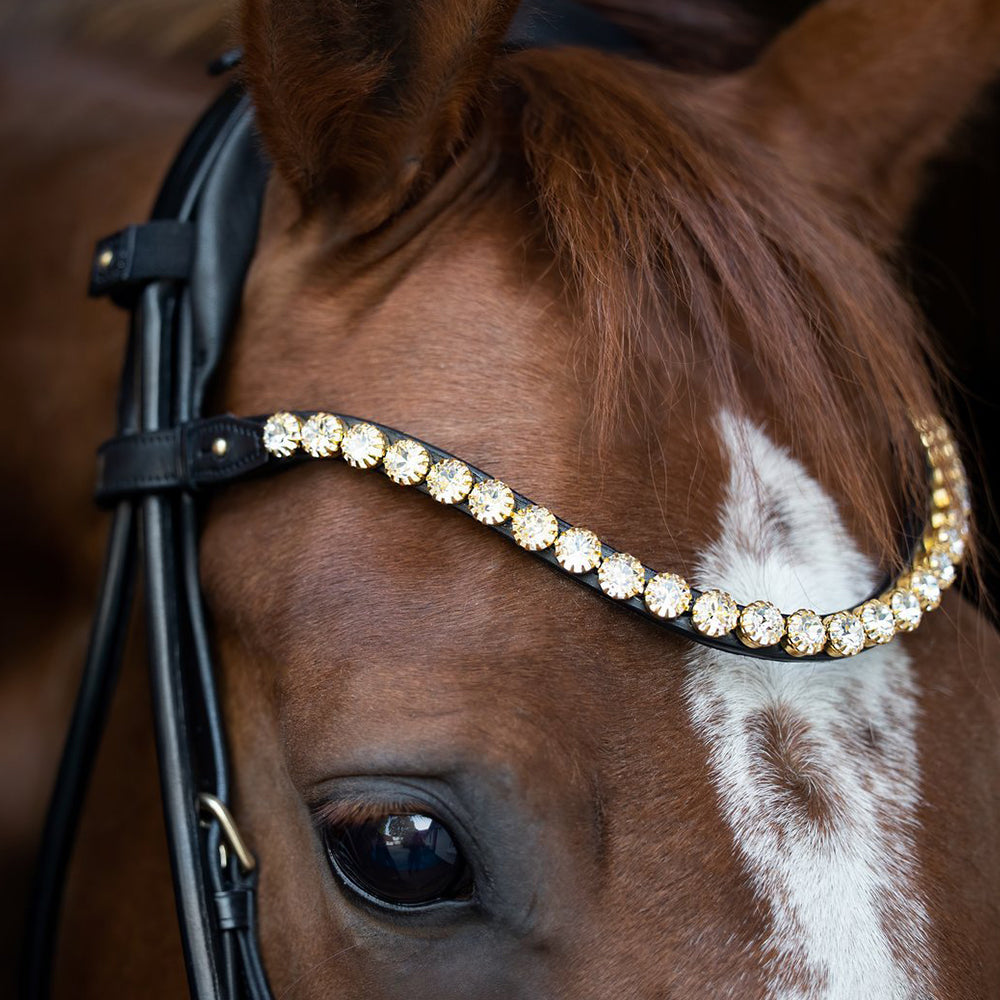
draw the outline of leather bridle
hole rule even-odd
[[[131,323],[117,409],[117,442],[141,438],[146,447],[131,451],[130,487],[104,490],[103,501],[114,506],[102,578],[82,679],[58,773],[40,851],[22,969],[21,996],[35,1000],[49,996],[62,894],[79,816],[118,677],[138,572],[144,587],[152,707],[169,852],[190,992],[198,1000],[266,1000],[270,995],[256,934],[257,867],[230,813],[230,769],[198,576],[198,489],[254,470],[253,460],[240,469],[234,451],[222,466],[211,455],[214,424],[201,418],[206,392],[235,322],[245,275],[254,251],[268,169],[255,133],[253,107],[239,84],[228,87],[197,123],[168,172],[148,223],[131,227],[98,243],[90,288],[131,311]],[[505,42],[510,49],[561,44],[585,45],[640,56],[636,41],[616,26],[570,0],[547,0],[521,6]],[[227,70],[239,60],[227,55],[218,66]]]

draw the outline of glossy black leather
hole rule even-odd
[[[89,292],[91,296],[111,295],[116,303],[128,308],[134,301],[134,296],[143,286],[156,279],[184,281],[190,276],[194,253],[194,229],[188,222],[166,219],[130,226],[99,241],[95,249],[93,259]]]
[[[127,497],[135,497],[143,494],[181,490],[194,491],[243,477],[267,464],[268,456],[262,445],[260,422],[229,416],[221,416],[155,431],[119,436],[103,444],[98,451],[98,478],[95,496],[100,504],[107,506]],[[225,451],[219,455],[215,449],[219,441],[224,442]]]

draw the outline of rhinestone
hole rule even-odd
[[[430,495],[439,502],[449,504],[458,503],[468,495],[473,483],[473,477],[468,467],[462,462],[456,459],[446,459],[433,465],[427,474],[426,483]]]
[[[109,268],[115,259],[115,253],[109,248],[102,250],[99,256],[97,262],[100,269],[105,270]]]
[[[529,551],[535,551],[547,548],[555,541],[559,531],[557,519],[544,507],[532,505],[516,511],[512,516],[511,525],[515,541],[523,548]]]
[[[971,497],[967,483],[963,477],[952,485],[952,490],[957,500],[959,509],[962,514],[967,517],[971,512]]]
[[[219,437],[213,441],[211,448],[213,455],[219,458],[224,457],[228,451],[229,446],[227,438]]]
[[[427,473],[430,466],[430,456],[426,448],[411,439],[400,439],[388,448],[383,459],[383,470],[392,481],[400,485],[411,486],[420,482]]]
[[[469,495],[468,501],[470,510],[475,518],[486,525],[497,525],[507,520],[515,511],[515,500],[513,492],[505,483],[495,479],[491,479],[476,484]]]
[[[555,544],[555,556],[561,567],[573,573],[584,573],[592,571],[600,564],[602,556],[601,543],[597,535],[585,528],[573,527],[560,535]]]
[[[758,601],[744,607],[739,616],[738,627],[738,636],[743,643],[752,648],[757,648],[773,646],[779,643],[785,634],[785,624],[784,619],[778,608],[769,602]]]
[[[646,585],[645,594],[645,602],[648,609],[658,617],[672,619],[687,611],[691,603],[691,591],[686,581],[678,575],[670,573],[659,573],[650,579]]]
[[[938,446],[938,453],[943,459],[953,460],[957,458],[957,451],[953,443],[947,437],[942,437],[943,443]]]
[[[921,564],[936,576],[940,589],[946,589],[952,585],[956,578],[956,570],[954,564],[948,555],[942,552],[931,552],[924,559]]]
[[[340,418],[334,415],[326,413],[316,413],[311,415],[302,427],[301,434],[301,442],[304,449],[312,456],[318,458],[327,457],[336,453],[339,448],[344,432],[344,425]]]
[[[955,522],[955,516],[951,511],[941,510],[936,510],[932,512],[930,521],[932,528],[937,529],[948,526],[954,526]]]
[[[858,609],[857,614],[862,623],[867,644],[875,645],[887,643],[894,637],[896,630],[895,618],[891,609],[884,601],[874,599],[867,602]]]
[[[738,609],[736,603],[729,594],[719,590],[712,590],[701,594],[693,604],[691,618],[698,631],[708,636],[719,637],[732,631],[738,621]]]
[[[786,651],[795,656],[809,656],[821,653],[826,643],[826,627],[818,615],[813,611],[802,609],[787,616],[786,635],[783,645]]]
[[[285,412],[279,412],[269,417],[264,426],[262,437],[264,447],[270,454],[281,457],[287,457],[297,450],[301,435],[301,423],[298,417],[291,413]]]
[[[352,467],[366,469],[375,466],[385,454],[387,443],[384,434],[376,427],[367,423],[359,423],[350,427],[345,433],[341,442],[341,451],[344,458]]]
[[[929,547],[930,551],[940,551],[945,553],[956,563],[961,561],[965,552],[965,542],[960,531],[952,527],[940,527],[931,538]]]
[[[938,607],[941,601],[941,590],[936,576],[929,570],[917,569],[910,575],[905,584],[906,588],[915,594],[923,610],[932,610]]]
[[[922,611],[917,595],[906,589],[895,589],[889,596],[889,602],[898,630],[906,632],[913,631],[920,623],[922,616]]]
[[[615,552],[602,562],[598,575],[601,588],[607,596],[621,600],[626,600],[634,597],[642,592],[644,581],[644,569],[638,559],[627,553]]]
[[[933,491],[932,498],[933,505],[941,510],[949,507],[951,503],[950,495],[947,489],[943,487],[939,487]]]
[[[828,640],[827,651],[833,656],[853,656],[864,649],[866,636],[864,625],[859,617],[851,612],[844,611],[831,615],[826,621]]]

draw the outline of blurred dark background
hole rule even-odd
[[[954,375],[954,403],[960,419],[979,525],[984,530],[983,572],[987,598],[1000,592],[1000,525],[996,505],[1000,492],[1000,443],[998,373],[1000,366],[1000,245],[1000,86],[996,86],[960,136],[949,157],[936,164],[927,194],[910,228],[906,250],[911,285],[928,318],[936,340]],[[996,621],[998,610],[986,601]]]

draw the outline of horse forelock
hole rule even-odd
[[[852,523],[880,560],[898,560],[899,503],[924,504],[925,477],[910,415],[937,407],[925,360],[930,356],[919,320],[885,264],[841,210],[785,168],[740,120],[739,94],[662,70],[590,53],[568,50],[522,53],[497,67],[501,82],[520,96],[506,98],[505,109],[516,108],[513,126],[540,226],[566,285],[566,299],[594,365],[590,399],[597,426],[611,430],[646,428],[652,440],[663,434],[663,410],[689,391],[688,377],[698,381],[705,411],[722,404],[747,413],[766,413],[792,448],[851,511]]]

